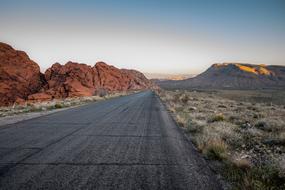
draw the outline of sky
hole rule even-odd
[[[97,61],[102,61],[120,68],[136,69],[146,73],[197,74],[205,70],[214,63],[231,62],[238,62],[258,64],[264,64],[285,65],[285,0],[91,0],[24,0],[0,0],[0,41],[10,44],[15,48],[27,52],[31,59],[38,63],[43,71],[56,62],[64,64],[68,61],[72,61],[94,65]]]

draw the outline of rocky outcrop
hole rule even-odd
[[[13,104],[14,102],[21,103],[27,100],[34,101],[41,101],[62,98],[84,96],[91,96],[99,92],[123,91],[128,90],[137,90],[149,88],[155,88],[155,85],[151,82],[141,73],[135,70],[119,69],[102,62],[98,62],[94,67],[87,65],[73,62],[69,62],[64,65],[57,63],[53,64],[52,67],[46,70],[45,74],[40,73],[40,68],[35,62],[31,60],[25,52],[15,50],[10,46],[0,42],[0,106],[5,106]]]
[[[119,69],[113,66],[108,65],[103,62],[99,62],[93,67],[84,64],[69,62],[64,65],[60,65],[59,63],[56,63],[50,68],[45,72],[45,78],[47,83],[39,93],[35,94],[29,96],[29,100],[39,100],[44,99],[63,98],[70,97],[87,96],[91,96],[97,93],[102,90],[110,92],[113,91],[139,90],[140,89],[152,88],[154,85],[141,73],[137,71],[133,70]]]
[[[204,72],[197,76],[196,77],[180,81],[158,81],[157,84],[163,88],[169,88],[174,89],[178,88],[183,89],[197,88],[216,89],[281,89],[285,88],[285,66],[272,66],[235,63],[224,63],[222,64],[214,64]]]
[[[10,104],[14,102],[18,102],[20,103],[27,99],[29,95],[39,91],[45,83],[44,76],[40,73],[40,69],[38,65],[28,57],[26,53],[22,51],[18,51],[14,49],[10,46],[4,43],[0,43],[0,106],[5,106]]]
[[[147,89],[145,88],[157,89],[158,87],[144,76],[145,75],[136,70],[133,70],[121,69],[122,73],[127,76],[128,76],[128,80],[129,79],[127,83],[128,89]]]
[[[89,96],[93,95],[97,85],[99,84],[96,70],[90,66],[83,64],[69,62],[64,65],[61,65],[58,63],[53,64],[51,68],[47,69],[45,73],[45,78],[48,84],[41,90],[49,94],[53,98],[63,98],[70,97],[85,96]]]
[[[141,73],[135,70],[121,69],[119,69],[113,66],[107,65],[107,64],[103,62],[99,62],[94,66],[97,71],[100,82],[99,87],[105,89],[109,91],[133,90],[137,90],[142,89],[154,87],[154,85]]]

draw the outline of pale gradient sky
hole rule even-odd
[[[23,1],[9,0],[5,1],[0,0],[0,41],[10,44],[15,48],[26,51],[32,59],[38,63],[42,69],[46,69],[56,62],[63,64],[70,60],[93,65],[98,61],[104,61],[117,67],[135,69],[149,73],[167,73],[176,74],[183,73],[196,74],[201,72],[214,63],[221,62],[241,62],[285,65],[285,0],[144,0],[89,0],[41,1],[29,0]]]

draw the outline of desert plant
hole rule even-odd
[[[176,104],[180,99],[181,94],[179,93],[178,93],[173,96],[173,100]]]
[[[214,139],[207,142],[207,143],[202,151],[208,158],[215,160],[221,160],[226,159],[227,147],[226,143],[223,140],[219,139]]]
[[[223,175],[226,180],[232,184],[232,189],[268,189],[272,190],[277,189],[284,189],[285,163],[284,155],[285,129],[285,113],[284,104],[280,106],[272,104],[266,106],[266,103],[252,103],[252,96],[256,96],[256,91],[253,95],[244,94],[248,98],[238,97],[230,91],[222,92],[218,91],[212,94],[207,92],[195,92],[178,90],[176,91],[166,91],[162,95],[162,99],[178,119],[178,122],[184,127],[186,132],[191,133],[191,139],[198,150],[210,159],[214,159],[214,167],[217,172]],[[276,162],[278,166],[272,166],[271,162]],[[280,100],[284,102],[284,96]],[[187,102],[187,98],[183,99],[185,97],[190,97]],[[241,158],[236,158],[236,156],[241,156]],[[216,169],[216,164],[219,165]]]
[[[216,114],[218,115],[215,115],[211,118],[210,118],[209,122],[216,122],[225,121],[225,119],[224,115],[220,114]]]
[[[54,108],[59,109],[64,107],[63,104],[59,103],[56,103],[54,106]]]
[[[266,121],[258,121],[255,125],[256,128],[267,131],[271,131],[270,127]]]
[[[187,94],[183,94],[180,98],[181,102],[184,104],[186,104],[189,100],[189,96]]]
[[[252,164],[251,163],[248,159],[244,158],[241,159],[232,161],[235,166],[245,171],[246,170],[250,169]]]
[[[188,117],[184,114],[179,114],[176,116],[176,120],[179,125],[183,127],[185,127],[187,122],[187,118],[185,117]]]
[[[41,111],[42,109],[42,107],[38,105],[31,105],[29,109],[30,113],[31,112]]]
[[[248,173],[248,174],[246,177],[248,182],[251,189],[270,189],[274,190],[285,189],[285,177],[280,175],[280,172],[278,168],[273,164],[268,164],[266,165],[253,167]]]
[[[197,133],[202,131],[203,129],[203,125],[199,124],[191,119],[188,119],[186,126],[187,128],[186,127],[186,132],[191,133]]]
[[[107,90],[103,88],[100,88],[96,90],[94,94],[95,96],[104,97],[108,94]]]

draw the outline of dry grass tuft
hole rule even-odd
[[[223,160],[227,158],[227,146],[225,142],[223,140],[219,139],[214,139],[216,140],[211,140],[209,141],[205,144],[203,144],[203,147],[199,147],[202,149],[203,154],[205,154],[208,158],[216,160]]]
[[[218,115],[214,115],[209,121],[210,122],[214,122],[225,121],[225,118],[223,114],[216,114]]]

